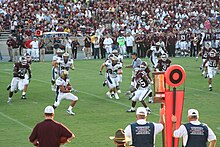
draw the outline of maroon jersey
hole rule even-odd
[[[203,49],[202,52],[202,59],[207,59],[208,54],[209,52],[205,49]]]
[[[22,65],[22,64],[18,62],[14,64],[13,75],[14,77],[18,77],[22,79],[26,78],[25,77],[26,72],[27,73],[28,70],[29,72],[29,78],[30,76],[30,67],[28,63],[24,65]]]
[[[149,84],[150,79],[148,78],[148,74],[143,70],[139,70],[136,75],[135,80],[137,84],[137,86],[144,88],[146,88]]]
[[[159,59],[158,62],[157,69],[158,67],[159,71],[166,71],[169,66],[170,66],[171,61],[172,60],[168,59],[164,61],[161,59]]]
[[[207,59],[208,63],[208,66],[211,67],[217,67],[217,66],[219,62],[219,56],[211,57],[208,55]]]

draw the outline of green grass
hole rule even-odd
[[[59,121],[66,125],[76,136],[74,140],[65,146],[72,147],[115,147],[113,143],[108,137],[115,134],[113,133],[119,128],[124,128],[130,123],[135,121],[135,114],[124,112],[130,107],[130,101],[122,94],[120,94],[120,100],[110,100],[105,95],[107,88],[102,86],[104,75],[102,76],[98,75],[100,66],[103,60],[91,60],[89,61],[75,61],[76,70],[70,72],[71,82],[75,89],[79,90],[79,93],[75,94],[80,98],[75,108],[74,107],[75,116],[71,116],[67,115],[66,110],[70,102],[68,101],[62,101],[60,106],[55,110],[55,120]],[[11,105],[7,104],[8,93],[6,90],[6,86],[11,82],[12,76],[12,63],[0,63],[0,136],[0,147],[26,147],[33,146],[27,141],[32,129],[36,123],[44,120],[43,113],[44,108],[48,105],[53,105],[55,98],[55,93],[51,91],[50,85],[51,75],[51,62],[46,62],[44,63],[33,63],[32,67],[33,77],[29,86],[27,95],[28,99],[24,101],[20,99],[21,93],[19,92],[13,96],[13,101]],[[206,123],[211,127],[218,137],[220,137],[220,130],[217,129],[220,127],[219,107],[220,87],[220,75],[216,75],[213,84],[213,91],[209,93],[208,88],[207,79],[202,78],[199,68],[201,62],[195,62],[195,58],[176,58],[172,60],[172,64],[179,64],[183,66],[186,72],[187,76],[185,84],[185,99],[183,111],[183,122],[187,122],[186,116],[188,108],[195,108],[199,110],[200,114],[200,120]],[[160,104],[149,104],[153,114],[148,116],[148,120],[150,121],[159,122],[159,112]],[[124,69],[123,82],[121,86],[122,92],[125,92],[129,87],[131,75],[131,69]],[[161,147],[161,134],[158,134],[156,142],[156,146]],[[127,65],[131,63],[131,59],[126,59],[124,64]],[[139,102],[137,106],[141,106]]]

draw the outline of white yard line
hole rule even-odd
[[[7,119],[12,121],[24,127],[25,128],[29,129],[27,130],[32,130],[32,128],[21,122],[7,115],[2,112],[0,112],[0,115],[4,117],[4,118],[8,118]]]

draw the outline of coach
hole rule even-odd
[[[138,107],[136,113],[136,117],[137,121],[136,122],[129,125],[125,128],[125,137],[127,138],[131,141],[130,144],[131,146],[140,147],[154,147],[156,134],[157,134],[163,130],[163,125],[162,123],[158,123],[146,122],[147,112],[146,108],[142,107]]]
[[[209,147],[215,147],[216,141],[216,137],[214,133],[206,124],[200,123],[199,118],[199,112],[195,109],[189,109],[188,112],[188,119],[189,123],[184,124],[179,127],[181,128],[179,128],[173,132],[173,136],[177,138],[183,137],[183,147],[207,147],[207,141],[209,141],[210,142]],[[173,125],[173,129],[175,129],[176,125],[176,118],[174,115],[172,118]]]
[[[33,130],[29,138],[30,142],[32,142],[35,146],[46,147],[59,147],[60,145],[60,141],[61,137],[65,137],[67,138],[67,142],[70,142],[75,136],[69,129],[62,124],[53,120],[54,116],[54,108],[51,106],[47,106],[44,111],[45,120],[37,124]]]

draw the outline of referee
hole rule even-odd
[[[126,92],[126,95],[129,95],[135,91],[135,85],[134,81],[136,72],[138,71],[142,62],[142,60],[141,59],[137,57],[137,53],[135,52],[134,51],[131,55],[132,59],[133,59],[132,64],[125,67],[126,68],[132,68],[132,77],[131,84],[129,89],[130,90]]]
[[[67,142],[70,142],[75,136],[69,129],[62,124],[53,120],[54,116],[54,108],[51,106],[47,106],[44,111],[45,120],[37,124],[33,130],[28,140],[36,146],[43,147],[59,147],[60,145],[60,138],[63,137],[67,138]]]
[[[202,123],[198,120],[199,118],[199,112],[195,109],[189,109],[188,112],[188,120],[189,122],[180,126],[180,128],[179,128],[173,132],[173,136],[177,138],[183,137],[183,147],[207,147],[207,141],[209,141],[210,142],[209,147],[215,147],[216,141],[216,137],[213,131],[207,125]],[[173,125],[174,130],[176,127],[175,122],[176,124],[176,118],[174,115],[172,118]]]

